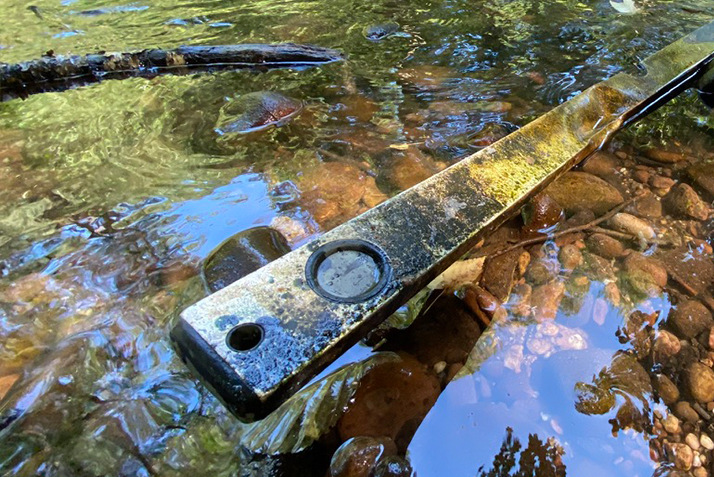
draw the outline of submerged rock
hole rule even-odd
[[[540,322],[547,319],[553,319],[556,317],[560,303],[565,293],[565,284],[557,280],[533,288],[531,298],[531,305],[536,321]]]
[[[209,292],[215,292],[221,289],[289,252],[290,248],[285,239],[280,233],[269,227],[260,226],[243,231],[225,241],[214,250],[204,262],[202,272],[204,283]]]
[[[503,303],[508,299],[512,289],[519,262],[523,249],[516,249],[496,256],[488,257],[484,265],[483,273],[481,279],[481,285]]]
[[[702,303],[696,300],[687,300],[678,304],[671,312],[667,321],[682,338],[694,338],[705,330],[708,331],[713,324],[714,326],[714,321],[710,312]]]
[[[330,464],[329,473],[329,477],[371,477],[376,465],[383,459],[388,456],[396,454],[397,450],[393,441],[388,438],[377,438],[373,437],[359,436],[350,439],[344,442],[337,450],[333,456]]]
[[[412,477],[414,474],[411,464],[405,459],[397,456],[391,456],[382,460],[375,469],[373,477]]]
[[[624,261],[624,268],[629,273],[640,271],[650,276],[652,280],[658,287],[662,288],[666,286],[668,279],[668,275],[666,269],[659,260],[644,255],[636,252],[631,252]]]
[[[596,176],[585,172],[571,172],[566,173],[552,184],[546,188],[544,192],[554,199],[567,213],[573,213],[582,208],[590,209],[597,215],[601,215],[625,201],[620,192],[613,186]]]
[[[613,154],[602,151],[598,151],[586,160],[586,161],[582,167],[582,171],[604,178],[609,177],[616,173],[620,162],[619,158]]]
[[[706,220],[709,214],[709,208],[701,199],[697,193],[687,184],[680,183],[671,189],[671,191],[664,197],[663,201],[666,208],[677,219],[684,217],[691,218],[697,220]]]
[[[642,195],[626,207],[625,211],[639,217],[646,218],[658,218],[662,216],[662,205],[658,197],[649,191],[645,191]]]
[[[521,213],[524,223],[524,230],[529,233],[539,232],[549,228],[556,224],[561,220],[563,213],[562,209],[558,203],[545,193],[539,193],[530,199],[528,203],[522,208]]]
[[[347,410],[338,423],[337,427],[340,437],[345,440],[357,436],[385,436],[393,439],[401,450],[405,449],[418,425],[435,402],[440,392],[440,383],[434,372],[412,357],[404,354],[402,362],[388,362],[375,367],[364,377]]]
[[[704,191],[710,198],[714,198],[714,163],[708,162],[710,163],[697,163],[691,166],[687,169],[687,173],[694,182],[694,184]]]
[[[625,253],[625,246],[618,240],[605,234],[599,233],[594,233],[586,239],[586,244],[589,250],[593,253],[607,259],[612,259],[620,257]]]
[[[633,235],[637,238],[641,236],[648,240],[656,239],[656,234],[653,228],[648,223],[641,219],[632,215],[621,212],[616,214],[610,219],[608,221],[608,225],[615,230]]]
[[[685,401],[678,401],[674,406],[673,411],[676,416],[682,420],[688,422],[692,423],[696,423],[700,418],[699,414],[694,410],[689,402]]]
[[[371,25],[363,29],[363,34],[368,40],[375,41],[379,41],[395,33],[399,30],[400,26],[398,23],[394,22],[385,22],[387,23]]]
[[[662,362],[677,354],[681,351],[681,344],[678,338],[670,332],[665,330],[658,330],[655,338],[653,347],[655,360]]]
[[[348,220],[387,199],[386,195],[381,192],[377,186],[374,178],[354,165],[340,162],[326,162],[304,171],[302,176],[297,179],[297,184],[301,194],[297,204],[311,213],[316,221],[325,229],[329,229]]]
[[[689,391],[693,398],[702,403],[706,403],[714,401],[714,372],[710,367],[698,362],[693,362],[687,370],[687,380],[689,388]]]
[[[664,374],[658,374],[653,379],[653,383],[656,390],[663,402],[668,405],[672,405],[676,403],[680,396],[679,388]]]
[[[300,112],[302,108],[302,102],[275,92],[262,91],[242,95],[235,99],[229,101],[221,108],[215,130],[220,136],[231,134],[244,134],[283,124]]]
[[[651,148],[644,151],[644,155],[648,158],[655,161],[662,163],[671,164],[680,162],[686,160],[687,156],[681,151],[668,150],[656,148]]]
[[[415,147],[409,147],[404,153],[393,156],[392,160],[386,166],[386,179],[399,190],[405,190],[427,179],[442,169],[432,159]]]
[[[480,328],[474,317],[469,311],[463,301],[450,294],[444,294],[433,302],[428,308],[428,312],[421,314],[408,328],[400,330],[393,330],[387,335],[385,345],[380,349],[396,351],[403,351],[414,355],[418,360],[431,368],[439,362],[443,362],[447,365],[464,362],[478,339],[480,335]]]

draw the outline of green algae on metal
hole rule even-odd
[[[183,357],[238,417],[252,419],[265,415],[370,330],[520,207],[528,197],[603,145],[613,133],[657,107],[686,88],[701,75],[714,57],[714,22],[665,48],[642,63],[646,73],[639,77],[621,74],[594,86],[516,132],[315,240],[236,282],[185,310],[172,334]],[[366,241],[384,254],[385,265],[391,272],[390,279],[379,292],[356,303],[324,298],[309,286],[305,265],[315,252],[337,240]],[[252,350],[236,351],[227,346],[226,337],[233,328],[250,323],[262,327],[263,341]]]

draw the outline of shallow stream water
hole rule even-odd
[[[4,18],[0,36],[0,62],[33,60],[51,49],[57,55],[192,45],[291,41],[341,49],[349,59],[319,68],[125,79],[0,103],[0,393],[6,394],[0,408],[0,473],[19,476],[190,475],[325,475],[331,455],[349,433],[345,421],[297,456],[276,458],[249,452],[240,440],[245,430],[182,365],[166,339],[176,314],[206,294],[198,276],[201,260],[228,237],[257,225],[271,225],[285,236],[293,248],[502,137],[594,83],[621,71],[637,71],[637,61],[714,18],[714,6],[706,0],[641,2],[637,14],[620,14],[606,1],[403,1],[105,2],[74,0],[27,2],[0,0]],[[547,282],[563,283],[567,292],[551,322],[527,313],[499,315],[462,370],[444,390],[411,441],[402,435],[391,436],[419,475],[515,475],[506,464],[493,464],[504,443],[525,442],[534,434],[532,454],[552,464],[552,473],[537,474],[525,458],[521,475],[571,475],[647,475],[671,471],[674,459],[656,440],[655,421],[669,413],[651,384],[635,389],[622,384],[615,363],[639,358],[625,373],[668,374],[689,401],[685,368],[693,361],[712,361],[705,348],[670,365],[638,355],[621,330],[636,309],[647,315],[651,330],[666,329],[669,310],[686,299],[682,290],[618,288],[619,302],[613,299],[611,283],[621,284],[624,259],[616,258],[612,272],[558,270]],[[608,177],[625,193],[634,192],[632,177],[649,167],[644,185],[664,197],[673,185],[654,176],[692,183],[684,166],[647,157],[645,150],[685,151],[686,164],[711,161],[713,116],[690,91],[617,139],[609,151],[623,156]],[[275,91],[303,102],[303,110],[284,125],[244,135],[219,135],[216,131],[224,106],[247,92]],[[711,252],[704,250],[710,223],[672,214],[647,218],[661,237],[678,237],[691,254],[666,256],[667,249],[627,242],[627,248],[675,263],[705,255],[703,268],[678,269],[680,275],[703,273],[711,263]],[[601,398],[618,404],[601,413],[582,413],[574,405],[576,384],[607,386]],[[452,360],[423,357],[400,342],[393,349],[414,354],[443,387]],[[702,417],[670,434],[668,443],[680,444],[687,434],[706,432],[710,423]],[[399,30],[378,42],[365,38],[364,28],[396,21]],[[564,244],[548,242],[529,252],[532,263],[558,253]],[[370,348],[361,345],[340,363],[365,358]],[[625,404],[640,417],[627,420],[617,411]],[[543,280],[528,274],[522,282],[535,290]],[[484,348],[490,343],[501,352],[492,354]],[[516,298],[505,296],[507,311]]]

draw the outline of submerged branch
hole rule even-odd
[[[231,69],[265,69],[313,66],[343,60],[343,55],[335,50],[315,46],[286,43],[273,45],[263,44],[253,44],[218,46],[183,46],[173,50],[150,49],[127,53],[101,53],[82,56],[55,56],[51,53],[41,59],[15,64],[0,64],[0,97],[2,101],[48,91],[59,91],[111,78],[124,78],[136,76],[153,77],[163,73],[184,74],[200,70]]]

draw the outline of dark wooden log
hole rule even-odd
[[[0,64],[0,96],[3,101],[45,91],[58,91],[103,80],[137,76],[152,77],[165,73],[182,74],[219,69],[260,69],[305,67],[343,60],[343,55],[335,50],[314,46],[286,43],[273,45],[255,44],[216,46],[183,46],[173,50],[150,49],[127,53],[100,53],[81,56],[55,56],[51,53],[41,59],[15,64]]]

